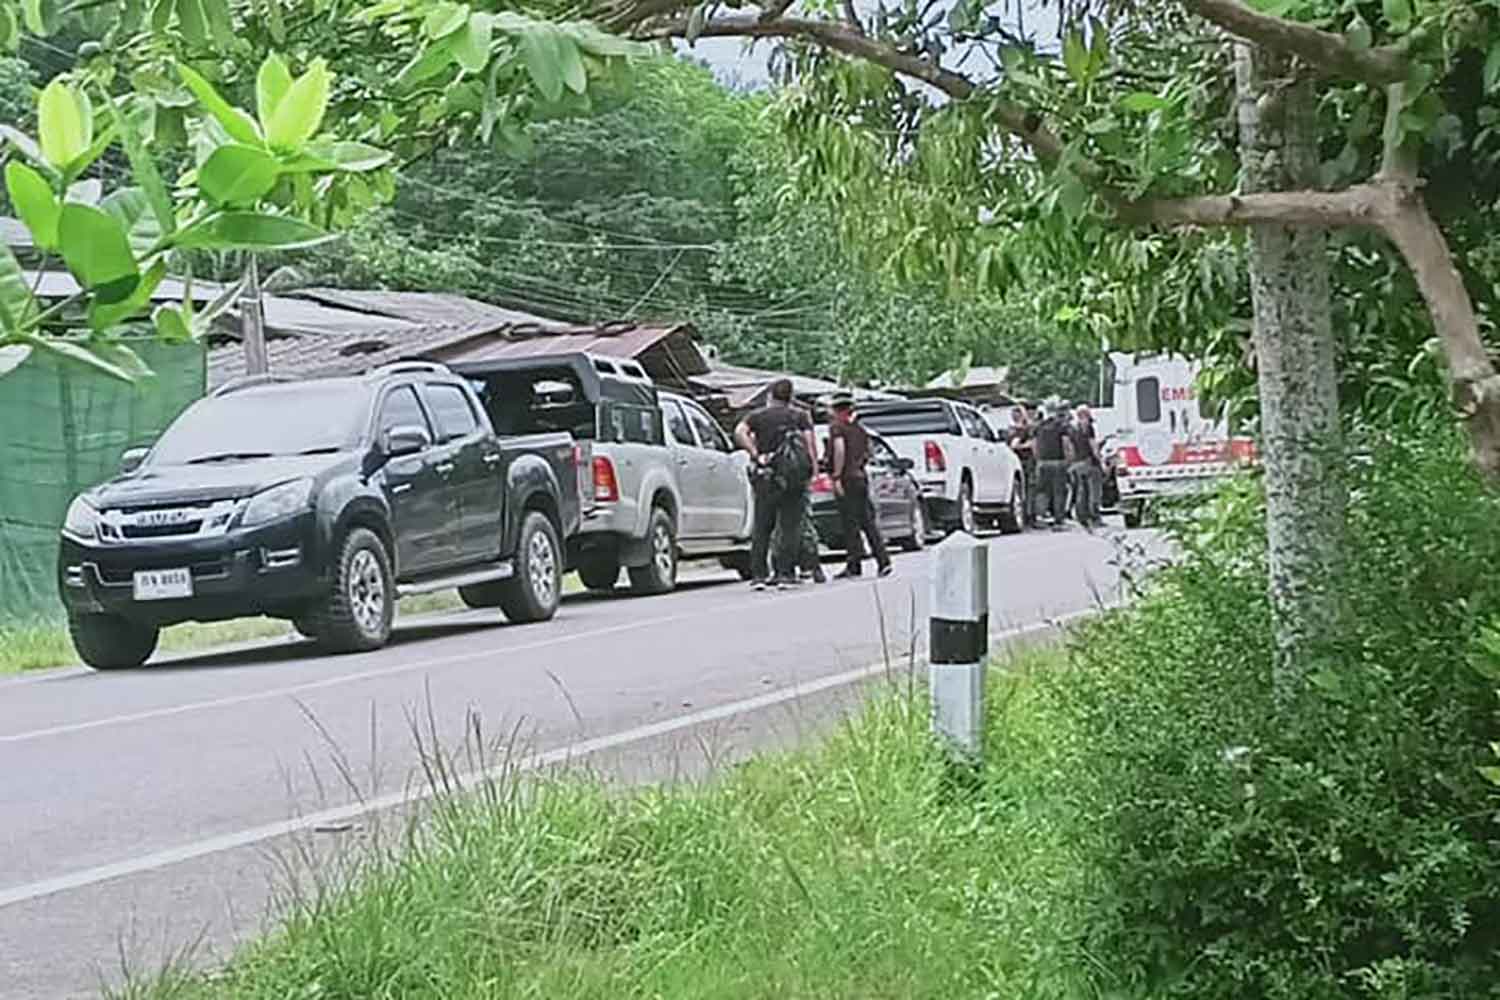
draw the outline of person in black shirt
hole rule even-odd
[[[1035,430],[1035,448],[1042,499],[1039,512],[1050,517],[1053,530],[1064,530],[1067,513],[1068,489],[1068,472],[1071,455],[1065,404],[1054,398],[1047,403],[1047,416]]]
[[[1091,412],[1088,407],[1082,405],[1077,408],[1069,433],[1072,455],[1070,470],[1074,499],[1074,514],[1079,523],[1090,529],[1103,525],[1100,513],[1103,482],[1103,466],[1101,461]]]
[[[854,579],[861,576],[864,553],[863,541],[867,539],[880,576],[888,576],[892,570],[891,560],[879,530],[868,482],[867,467],[870,450],[869,434],[854,420],[854,400],[848,396],[838,396],[832,403],[833,420],[829,432],[829,462],[833,488],[838,501],[845,536],[846,568],[836,579]]]
[[[769,404],[746,417],[736,426],[735,439],[751,454],[755,509],[750,562],[757,588],[768,586],[764,576],[773,530],[779,530],[777,550],[772,557],[774,572],[770,586],[795,586],[801,516],[811,470],[816,460],[816,448],[810,419],[804,412],[792,405],[793,387],[789,379],[779,379],[771,384]],[[787,476],[783,470],[777,468],[776,457],[789,435],[804,450],[806,475]]]
[[[1024,517],[1027,527],[1036,527],[1039,495],[1037,462],[1035,448],[1035,436],[1036,426],[1027,408],[1017,404],[1011,411],[1011,426],[1008,431],[1008,442],[1020,460],[1023,472],[1024,496]]]

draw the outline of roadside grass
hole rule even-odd
[[[78,662],[65,624],[53,619],[0,625],[0,675],[30,670],[70,665]],[[236,643],[286,636],[291,630],[290,624],[280,620],[258,617],[211,623],[188,623],[163,630],[158,649],[162,652],[185,652],[206,650]],[[398,606],[398,616],[405,617],[459,609],[464,606],[455,591],[415,596],[401,601]]]
[[[1091,995],[1069,943],[1070,903],[1084,887],[1086,868],[1066,840],[1055,800],[1035,794],[1049,780],[1047,713],[1035,711],[1029,679],[1061,654],[1042,650],[1017,655],[995,682],[989,736],[998,751],[975,782],[956,782],[930,745],[925,704],[902,679],[816,748],[758,757],[701,784],[680,783],[622,792],[574,775],[498,781],[463,795],[444,794],[400,848],[364,859],[344,884],[297,894],[283,925],[214,973],[194,974],[178,969],[124,987],[115,995],[134,1000],[278,1000],[285,998],[680,998],[1069,998]]]

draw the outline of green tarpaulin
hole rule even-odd
[[[185,407],[203,395],[205,388],[205,351],[201,344],[172,345],[144,339],[129,342],[156,375],[132,385],[35,351],[25,363],[0,379],[0,622],[61,615],[56,582],[57,534],[70,501],[79,491],[115,475],[124,449],[149,443]]]

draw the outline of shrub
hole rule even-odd
[[[1473,477],[1453,440],[1375,440],[1353,477],[1347,624],[1303,696],[1278,706],[1270,691],[1270,619],[1265,594],[1263,507],[1254,481],[1238,483],[1175,533],[1186,558],[1159,574],[1146,597],[1083,631],[1067,666],[1044,679],[1046,710],[1059,718],[1074,828],[1100,886],[1087,903],[1080,946],[1109,988],[1155,997],[1500,997],[1500,839],[1495,800],[1480,770],[1492,760],[1496,703],[1493,687],[1470,663],[1475,641],[1500,608],[1500,502]]]

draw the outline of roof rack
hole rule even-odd
[[[382,376],[405,373],[423,373],[448,374],[452,371],[445,365],[437,362],[416,360],[390,362],[367,371],[367,377]]]
[[[234,378],[219,386],[210,393],[210,397],[219,397],[245,389],[261,385],[290,383],[300,380],[292,376],[267,373],[263,374],[247,375]]]

